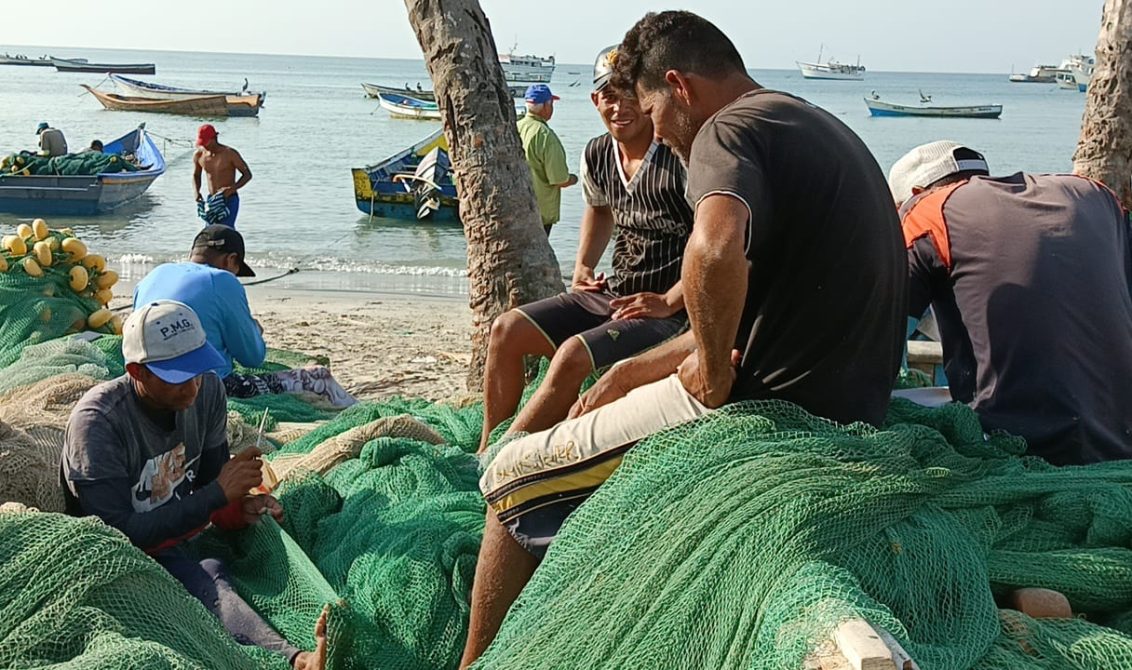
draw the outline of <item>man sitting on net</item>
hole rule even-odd
[[[246,398],[268,394],[309,392],[321,396],[332,406],[341,408],[356,404],[356,400],[338,384],[326,367],[320,366],[260,374],[246,374],[233,372],[232,359],[248,368],[263,366],[266,356],[266,346],[260,324],[252,317],[245,288],[236,277],[255,277],[254,273],[245,261],[245,247],[242,235],[233,228],[222,224],[215,224],[200,230],[193,242],[189,262],[162,264],[149,273],[134,289],[134,308],[158,300],[173,300],[189,305],[200,318],[210,343],[226,361],[216,370],[223,380],[228,398]]]
[[[679,268],[692,223],[692,212],[685,197],[686,170],[668,146],[654,139],[652,122],[633,99],[624,98],[609,88],[611,47],[600,52],[595,65],[591,98],[608,132],[590,140],[583,152],[580,171],[585,203],[571,292],[516,308],[500,316],[493,325],[485,374],[485,417],[480,452],[487,448],[492,430],[516,412],[524,386],[524,355],[552,358],[546,377],[512,424],[511,432],[532,432],[548,428],[565,418],[588,374],[657,345],[678,334],[686,325]],[[595,273],[595,268],[612,236],[614,241],[612,278]]]
[[[322,670],[326,661],[326,609],[316,624],[316,651],[302,651],[283,638],[237,594],[222,563],[214,559],[196,560],[181,545],[212,523],[224,529],[239,529],[258,522],[265,513],[280,521],[284,512],[273,496],[248,493],[263,482],[258,450],[252,448],[230,460],[226,431],[227,411],[223,386],[212,371],[224,365],[225,360],[208,342],[198,317],[188,306],[170,300],[141,305],[124,324],[122,346],[128,374],[91,388],[74,408],[67,424],[61,468],[67,512],[75,516],[93,515],[125,534],[132,543],[147,552],[217,617],[239,643],[258,646],[283,656],[298,670]]]

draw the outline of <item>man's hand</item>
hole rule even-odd
[[[568,418],[573,419],[590,412],[602,406],[613,402],[623,397],[636,387],[624,374],[625,367],[623,365],[612,368],[605,374],[584,394],[576,401],[569,411]]]
[[[575,292],[601,292],[607,289],[607,280],[604,272],[600,273],[595,277],[592,268],[584,267],[576,269],[571,289]]]
[[[202,202],[204,199],[202,195],[198,190],[195,195],[196,202]]]
[[[230,185],[221,188],[218,192],[222,194],[227,199],[237,194],[237,190],[234,186]]]
[[[610,302],[610,306],[615,309],[611,319],[622,320],[644,318],[667,318],[678,312],[678,307],[669,304],[666,295],[648,292],[643,292],[635,294],[616,298]]]
[[[263,515],[269,514],[278,522],[282,522],[284,514],[283,509],[277,500],[272,495],[247,495],[242,502],[243,521],[249,525],[257,524]]]
[[[252,447],[242,452],[228,461],[222,468],[217,480],[228,502],[231,503],[247,496],[249,491],[262,483],[262,474],[260,457],[261,453],[259,449]]]
[[[717,408],[723,405],[729,396],[733,385],[736,379],[741,356],[739,350],[732,350],[731,365],[726,375],[719,379],[706,379],[706,372],[701,368],[697,350],[693,351],[677,368],[677,374],[686,391],[708,408]]]

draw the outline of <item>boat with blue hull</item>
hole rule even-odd
[[[875,96],[863,99],[872,116],[883,117],[915,117],[997,119],[1002,115],[1003,106],[998,104],[984,105],[946,106],[930,106],[930,97],[925,100],[922,97],[920,106],[884,102]]]
[[[356,205],[360,211],[373,217],[440,223],[460,223],[458,197],[447,152],[448,146],[442,130],[438,129],[426,138],[384,160],[370,166],[352,169]]]
[[[142,126],[105,145],[102,153],[136,157],[140,170],[78,176],[56,175],[0,175],[0,211],[31,216],[61,215],[68,216],[96,215],[112,211],[139,198],[166,169],[165,160],[160,150]]]

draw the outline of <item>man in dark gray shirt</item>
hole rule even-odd
[[[1074,175],[1036,175],[1020,173],[991,179],[984,156],[955,142],[941,141],[918,146],[894,164],[889,179],[895,201],[904,203],[901,212],[910,276],[909,315],[918,319],[931,304],[940,331],[951,398],[972,405],[986,430],[1003,430],[1026,438],[1030,452],[1060,466],[1132,458],[1132,249],[1127,218],[1115,196],[1102,185]]]
[[[308,670],[325,667],[325,612],[316,625],[317,651],[300,651],[275,632],[234,590],[222,564],[215,560],[196,561],[179,545],[212,523],[227,530],[246,527],[267,513],[280,520],[283,510],[271,495],[253,495],[248,492],[262,483],[261,463],[254,448],[230,460],[226,432],[227,408],[223,385],[213,371],[226,361],[208,342],[198,317],[187,305],[168,300],[140,305],[124,325],[122,347],[128,374],[90,389],[74,408],[66,429],[61,469],[68,513],[95,516],[124,533],[137,546],[146,551],[218,617],[239,643],[259,646],[285,656],[295,669]]]

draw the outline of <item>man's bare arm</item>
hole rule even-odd
[[[679,365],[695,350],[695,338],[690,330],[662,344],[632,358],[626,360],[615,366],[600,378],[597,383],[575,402],[569,413],[569,418],[575,418],[623,397],[634,389],[660,380],[674,373]]]
[[[708,196],[699,202],[695,214],[695,223],[685,251],[681,273],[685,303],[695,340],[698,357],[698,368],[690,379],[682,379],[688,391],[707,407],[718,407],[726,401],[734,381],[734,366],[732,356],[747,291],[748,265],[744,252],[749,215],[747,207],[740,199],[724,194]]]
[[[572,283],[574,290],[588,290],[599,291],[604,289],[603,282],[595,282],[594,269],[612,236],[614,223],[611,207],[606,206],[594,207],[586,204],[582,217],[579,244],[573,274]]]
[[[239,180],[230,188],[233,192],[237,191],[249,182],[252,178],[252,172],[238,151],[232,148],[232,162],[233,166],[240,174]]]
[[[193,164],[194,168],[193,173],[194,195],[196,200],[199,201],[203,199],[201,195],[202,177],[203,168],[200,160],[201,156],[200,150],[193,155]]]

